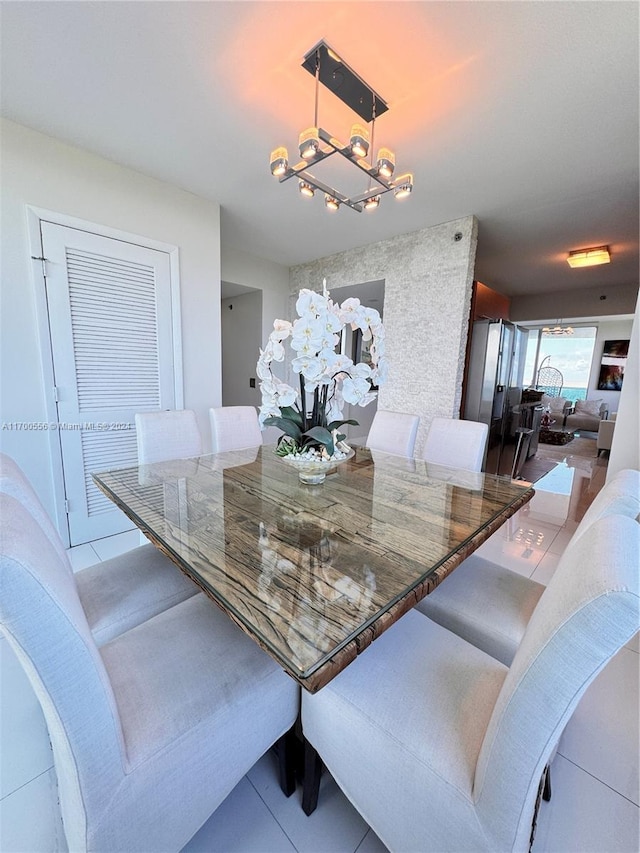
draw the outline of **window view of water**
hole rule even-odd
[[[590,372],[597,331],[596,327],[574,327],[572,335],[555,335],[543,332],[541,328],[530,328],[526,354],[524,378],[525,387],[536,387],[538,371],[543,363],[545,367],[552,367],[559,371],[562,376],[562,385],[561,396],[573,401],[586,399]]]

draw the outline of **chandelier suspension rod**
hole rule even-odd
[[[319,94],[320,72],[320,54],[319,49],[316,53],[316,60],[315,83],[315,98],[314,119],[314,123],[313,125],[316,129],[318,126],[318,114]]]

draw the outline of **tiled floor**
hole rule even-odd
[[[553,796],[550,803],[542,803],[533,853],[635,853],[639,848],[639,780],[638,709],[640,652],[637,637],[604,670],[585,695],[563,735],[553,767]],[[372,853],[386,849],[338,789],[329,774],[324,773],[317,812],[307,819],[300,807],[300,791],[287,800],[279,789],[273,756],[267,754],[258,762],[184,849],[209,853],[274,853],[282,851]],[[0,850],[4,853],[39,853],[66,849],[54,798],[55,778],[43,720],[20,668],[1,637],[3,710],[0,720],[0,742],[3,746],[0,779]],[[485,555],[546,585],[589,502],[604,482],[607,461],[570,457],[536,484],[536,497],[481,547]],[[74,548],[70,552],[75,571],[140,544],[139,534],[135,531]]]

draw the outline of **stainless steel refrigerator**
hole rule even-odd
[[[519,426],[519,418],[513,419],[513,410],[521,400],[528,331],[512,323],[500,320],[477,320],[473,325],[465,385],[465,398],[464,419],[486,423],[489,429],[487,456],[491,461],[490,465],[485,464],[485,470],[499,471],[500,459],[505,443],[514,436],[515,428]]]

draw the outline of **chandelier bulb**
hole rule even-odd
[[[364,206],[365,211],[372,211],[376,210],[379,206],[380,202],[380,196],[378,195],[370,198],[365,201]]]
[[[366,157],[369,149],[369,131],[362,124],[354,124],[351,129],[350,142],[351,153],[360,159]]]
[[[413,174],[406,174],[397,179],[394,195],[396,199],[400,200],[409,196],[413,189]]]
[[[272,175],[276,177],[279,177],[285,174],[288,168],[288,152],[286,147],[280,147],[271,152],[270,158],[270,167]]]
[[[391,177],[395,168],[395,155],[389,148],[380,148],[378,152],[376,166],[379,174],[386,179],[392,178]]]
[[[305,197],[310,198],[314,196],[315,190],[313,186],[306,181],[300,180],[299,183],[299,191],[301,195]]]
[[[299,137],[299,152],[301,157],[306,160],[312,159],[318,153],[319,147],[319,142],[318,127],[310,127],[303,131]]]
[[[325,194],[325,205],[328,211],[336,212],[339,208],[339,203],[337,199],[329,194]]]

